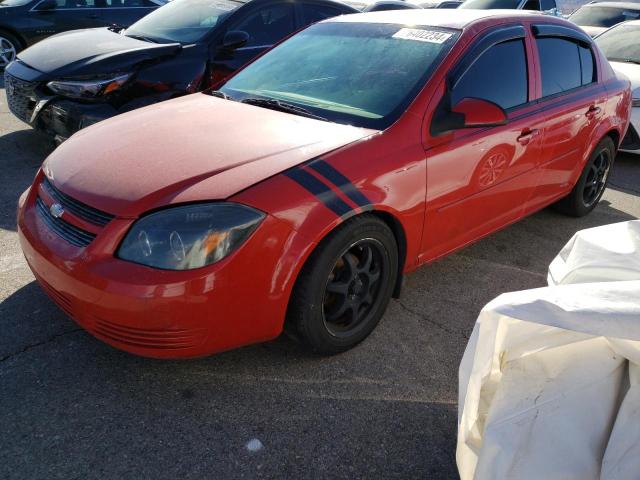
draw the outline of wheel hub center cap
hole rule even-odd
[[[350,293],[353,298],[363,296],[366,291],[366,284],[361,277],[362,276],[357,276],[352,282],[350,286]]]

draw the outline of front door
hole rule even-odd
[[[530,114],[536,107],[530,103],[534,93],[532,70],[530,66],[531,48],[527,44],[524,27],[504,27],[504,34],[494,31],[473,45],[460,63],[454,68],[448,81],[452,106],[464,98],[478,98],[490,101],[502,107],[508,113],[508,123],[503,126],[484,128],[460,129],[431,138],[426,148],[427,164],[427,204],[425,227],[423,238],[423,260],[434,259],[466,244],[518,218],[537,184],[537,164],[541,149],[541,141],[544,124],[543,116]]]

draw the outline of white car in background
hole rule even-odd
[[[595,41],[607,58],[615,71],[624,75],[631,81],[632,97],[632,109],[631,120],[628,131],[620,149],[640,154],[640,25],[640,19],[619,24],[605,31],[597,37]]]
[[[594,1],[580,7],[567,18],[580,27],[593,38],[615,25],[624,22],[632,20],[640,19],[640,3],[634,2],[608,2]]]

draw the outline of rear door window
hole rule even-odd
[[[493,102],[505,109],[512,108],[527,103],[528,99],[528,85],[527,62],[524,44],[522,39],[508,41],[494,45],[484,52],[471,66],[456,83],[452,91],[452,105],[465,98],[478,98]]]
[[[542,93],[543,97],[557,94],[574,89],[593,82],[595,77],[593,57],[591,49],[569,39],[557,38],[537,38],[536,42],[539,56],[542,81]]]

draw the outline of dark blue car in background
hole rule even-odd
[[[164,0],[0,0],[0,70],[13,60],[19,51],[51,35],[71,30],[116,25],[127,27],[168,1]]]

